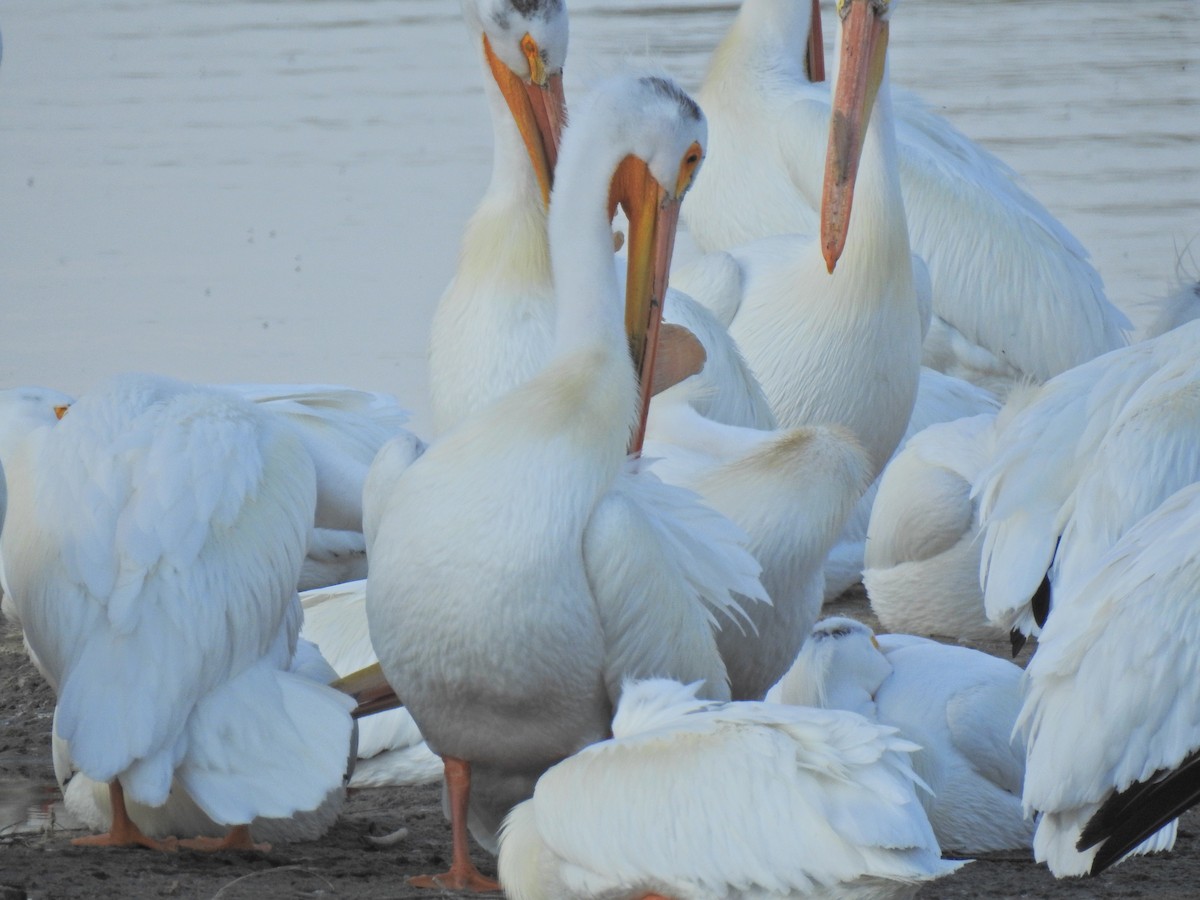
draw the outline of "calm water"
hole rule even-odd
[[[198,380],[329,381],[395,392],[426,422],[424,358],[430,312],[454,265],[458,236],[489,175],[490,138],[477,61],[453,2],[438,0],[8,0],[0,8],[4,45],[0,94],[0,384],[43,383],[78,393],[113,370],[142,369]],[[1200,271],[1200,1],[1067,0],[1053,5],[1036,0],[904,0],[892,28],[892,79],[919,92],[964,131],[1000,154],[1091,250],[1112,297],[1124,305],[1165,292],[1182,257],[1188,272]],[[573,1],[568,96],[577,96],[602,75],[634,66],[663,68],[693,88],[736,5],[706,2]]]

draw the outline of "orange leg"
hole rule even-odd
[[[199,837],[179,841],[179,846],[189,849],[205,851],[240,850],[249,850],[263,852],[271,851],[271,845],[267,843],[257,844],[253,842],[248,825],[233,826],[224,838]]]
[[[467,761],[447,756],[443,758],[445,778],[450,800],[452,839],[452,865],[445,874],[431,876],[427,875],[417,876],[409,879],[409,884],[417,887],[479,892],[497,891],[501,890],[498,882],[482,875],[471,861],[469,853],[467,821],[470,784],[470,767]]]
[[[124,800],[123,788],[117,779],[109,783],[110,799],[112,810],[112,824],[108,833],[73,839],[72,844],[80,846],[113,846],[117,847],[140,846],[163,851],[174,851],[177,847],[177,841],[174,837],[160,840],[147,837],[130,818]]]

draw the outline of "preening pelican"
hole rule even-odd
[[[1100,278],[1077,239],[1017,183],[1014,173],[907,92],[895,92],[899,176],[911,245],[928,266],[932,280],[934,323],[925,341],[925,364],[1004,394],[1013,382],[1031,378],[1039,382],[1124,343],[1129,320],[1106,299]],[[802,60],[814,15],[809,4],[798,0],[743,0],[734,24],[715,52],[698,97],[710,120],[710,146],[705,179],[690,196],[682,214],[691,235],[703,250],[718,251],[780,233],[815,233],[818,219],[820,157],[830,117],[831,99],[827,86],[810,82]]]
[[[445,759],[455,853],[450,873],[422,883],[493,888],[470,864],[466,842],[468,800],[473,833],[488,845],[507,810],[530,794],[537,777],[554,762],[607,735],[616,698],[626,677],[665,675],[702,681],[709,696],[729,697],[725,671],[715,645],[712,616],[739,614],[730,592],[764,598],[753,559],[740,546],[741,532],[686,493],[663,485],[651,476],[621,477],[627,441],[639,414],[630,346],[645,346],[651,297],[661,298],[679,203],[702,159],[704,116],[673,83],[657,78],[620,78],[598,87],[563,136],[548,222],[557,311],[553,355],[540,372],[444,434],[397,479],[384,471],[385,490],[376,487],[373,467],[367,492],[380,498],[379,510],[366,512],[372,572],[366,590],[371,639],[384,671],[433,749]],[[612,252],[610,197],[624,204],[639,227],[629,235],[631,340],[626,337]]]
[[[903,634],[874,635],[869,627],[850,618],[822,619],[778,688],[780,702],[856,711],[881,724],[892,726],[921,748],[912,754],[912,768],[931,790],[919,794],[942,851],[973,854],[1009,849],[1031,848],[1034,823],[1025,817],[1020,800],[1025,761],[1024,742],[1010,740],[1021,703],[1021,668],[983,652]]]
[[[562,0],[538,0],[522,3],[463,0],[464,15],[473,39],[481,45],[485,66],[484,84],[494,131],[494,164],[490,185],[463,234],[457,271],[435,309],[430,342],[430,383],[436,430],[441,433],[538,372],[552,353],[556,310],[546,225],[546,209],[565,109],[561,80],[568,39],[567,11]],[[698,411],[718,421],[755,428],[775,425],[764,397],[726,331],[704,307],[673,290],[664,302],[663,320],[684,326],[703,343],[708,361],[700,378],[707,388],[692,395]]]
[[[1057,876],[1096,874],[1137,848],[1137,852],[1170,849],[1176,833],[1172,820],[1196,802],[1195,780],[1200,751],[1198,654],[1200,623],[1194,598],[1200,574],[1195,542],[1200,524],[1200,484],[1191,484],[1175,493],[1123,535],[1095,564],[1089,577],[1058,596],[1027,670],[1026,696],[1019,723],[1029,743],[1024,799],[1028,811],[1041,813],[1034,842],[1035,856]]]
[[[886,56],[891,6],[848,1],[840,4],[842,52],[832,129],[824,118],[828,136],[820,240],[793,234],[764,238],[727,251],[741,275],[739,296],[722,303],[721,314],[763,388],[781,426],[840,423],[854,433],[869,454],[872,478],[881,470],[902,437],[914,403],[921,352],[921,319],[899,183]],[[737,161],[744,179],[757,170],[754,157]],[[788,3],[797,11],[807,4]]]
[[[221,846],[249,846],[248,822],[259,816],[284,817],[320,806],[343,783],[352,732],[345,698],[326,686],[288,672],[300,619],[295,585],[315,504],[315,475],[307,452],[270,415],[229,391],[192,386],[161,377],[126,375],[88,394],[53,428],[36,429],[18,448],[10,462],[10,517],[2,539],[8,583],[29,643],[58,696],[55,725],[77,769],[108,786],[115,817],[108,834],[79,840],[89,844],[172,846],[143,835],[125,812],[124,799],[154,807],[163,805],[176,778],[211,820],[233,828]]]
[[[964,863],[944,861],[916,795],[920,788],[907,757],[917,746],[856,714],[754,702],[714,703],[697,698],[695,688],[662,679],[626,685],[613,724],[613,738],[587,747],[544,773],[532,797],[510,812],[502,832],[499,868],[506,895],[516,900],[724,900],[731,897],[786,898],[913,898],[922,883],[952,872]]]
[[[1143,384],[1168,364],[1187,365],[1200,338],[1200,322],[1189,322],[1156,338],[1105,354],[1051,379],[997,435],[993,458],[975,482],[983,541],[980,575],[988,618],[1015,633],[1015,637],[1037,633],[1049,609],[1050,573],[1064,529],[1074,513],[1080,481],[1129,402]],[[1148,435],[1140,454],[1147,456],[1112,476],[1127,494],[1146,496],[1155,491],[1162,497],[1160,485],[1178,477],[1173,470],[1176,461],[1166,454],[1154,454]],[[1165,428],[1153,440],[1172,440],[1173,427],[1162,418]],[[1117,513],[1116,508],[1103,514],[1093,523],[1100,528]],[[1122,504],[1124,527],[1133,524],[1127,504]],[[1110,531],[1108,543],[1118,535]],[[1180,399],[1191,402],[1186,393]]]

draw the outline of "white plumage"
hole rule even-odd
[[[907,758],[916,746],[854,714],[753,702],[715,703],[696,698],[696,686],[652,679],[626,686],[613,725],[613,738],[588,747],[550,769],[539,780],[533,797],[511,811],[503,830],[498,868],[507,895],[517,900],[637,900],[650,894],[694,900],[913,897],[921,883],[953,871],[963,864],[943,860],[916,794],[921,789]]]
[[[747,605],[746,612],[754,627],[721,629],[716,638],[730,678],[733,699],[760,699],[788,668],[818,617],[823,598],[823,565],[830,548],[868,479],[868,460],[856,440],[844,428],[819,426],[767,431],[723,425],[699,415],[688,401],[688,394],[698,388],[693,377],[655,398],[655,414],[650,420],[644,452],[647,458],[664,457],[655,462],[654,471],[667,481],[696,491],[711,505],[738,525],[750,536],[749,548],[763,568],[762,582],[773,603]]]
[[[607,735],[615,698],[625,677],[667,674],[706,682],[709,694],[729,696],[712,630],[714,613],[737,615],[730,592],[763,598],[754,561],[739,545],[739,530],[688,495],[645,474],[622,477],[625,445],[637,413],[635,384],[612,259],[608,199],[617,166],[644,166],[655,191],[641,200],[661,212],[676,204],[697,165],[704,134],[702,114],[677,87],[661,79],[619,79],[593,92],[590,105],[574,119],[561,149],[549,222],[558,312],[554,355],[540,373],[452,428],[397,479],[385,469],[379,488],[373,468],[367,493],[380,498],[379,510],[367,512],[371,572],[366,607],[372,640],[385,674],[438,754],[470,763],[472,831],[487,844],[510,806],[528,796],[538,775],[552,763]]]
[[[121,376],[77,402],[57,427],[34,431],[13,456],[10,520],[3,539],[8,581],[27,639],[58,695],[56,729],[76,766],[94,780],[115,783],[132,802],[161,807],[177,777],[211,820],[241,826],[257,816],[282,817],[319,806],[343,782],[351,730],[346,700],[330,689],[288,672],[300,621],[295,585],[315,502],[315,478],[311,461],[298,441],[284,433],[268,414],[229,392],[148,376]],[[318,745],[304,737],[313,732],[328,736]]]
[[[1200,579],[1194,543],[1200,526],[1200,485],[1191,484],[1175,493],[1133,527],[1093,564],[1091,575],[1057,597],[1055,608],[1041,633],[1038,650],[1028,666],[1026,696],[1019,723],[1029,743],[1024,798],[1028,810],[1042,813],[1034,843],[1036,857],[1060,877],[1095,872],[1121,858],[1148,834],[1194,804],[1195,753],[1200,747],[1200,674],[1197,670],[1200,619],[1196,616],[1195,591]],[[1170,848],[1176,834],[1172,823],[1139,848],[1139,852]],[[1130,789],[1140,782],[1157,782],[1145,790]],[[1086,829],[1090,846],[1077,847]]]
[[[894,513],[888,512],[875,513],[875,506],[887,473],[914,437],[934,425],[987,413],[994,413],[999,403],[990,392],[961,379],[945,375],[933,369],[921,367],[916,400],[903,439],[888,464],[859,500],[828,557],[825,566],[825,600],[831,600],[864,578],[865,559],[871,543],[879,537],[882,530],[892,528],[884,524]],[[870,527],[873,518],[876,523],[874,539],[871,534]],[[975,582],[978,578],[976,564],[970,578]],[[888,626],[894,630],[908,631],[913,629]]]
[[[369,715],[358,720],[357,761],[349,784],[351,788],[420,784],[440,780],[442,771],[442,761],[429,749],[407,709],[402,707]],[[314,642],[337,676],[345,676],[377,662],[370,638],[366,614],[366,580],[352,582],[308,591],[300,595],[305,617],[300,636]]]
[[[896,92],[896,131],[898,169],[911,245],[929,267],[933,289],[933,324],[925,341],[925,364],[1001,392],[1024,377],[1041,381],[1124,343],[1129,320],[1106,299],[1100,278],[1079,242],[1018,184],[1014,173],[910,94]],[[810,4],[791,0],[744,0],[729,32],[715,52],[698,98],[709,116],[711,135],[707,177],[689,199],[682,214],[695,241],[707,251],[729,248],[776,234],[815,233],[820,194],[819,171],[830,114],[829,87],[810,83],[802,61],[811,19]]]
[[[35,429],[55,424],[62,412],[74,401],[72,397],[52,389],[34,386],[0,389],[0,527],[4,521],[8,488],[4,465],[22,441]],[[3,556],[0,552],[0,607],[5,617],[19,627],[19,618],[6,586],[3,564]]]
[[[987,619],[979,576],[981,544],[976,501],[971,494],[972,481],[989,460],[996,424],[995,411],[932,425],[912,436],[881,475],[867,531],[863,578],[873,611],[887,631],[942,635],[962,640],[983,640],[1007,637],[1007,632]]]
[[[988,618],[1007,629],[1035,635],[1044,609],[1036,616],[1031,598],[1049,588],[1047,577],[1077,502],[1094,495],[1095,487],[1081,488],[1081,481],[1090,468],[1094,478],[1112,478],[1127,495],[1156,493],[1161,500],[1163,482],[1179,483],[1174,467],[1180,461],[1154,452],[1155,442],[1179,440],[1166,416],[1155,420],[1152,407],[1129,435],[1139,459],[1125,456],[1127,468],[1102,474],[1103,462],[1093,462],[1121,415],[1132,415],[1147,394],[1138,394],[1141,386],[1167,365],[1189,366],[1200,331],[1200,323],[1190,322],[1160,337],[1111,352],[1067,371],[1046,383],[997,435],[993,458],[974,483],[983,538],[980,575]],[[1103,516],[1124,515],[1125,527],[1137,520],[1114,509]],[[1176,402],[1191,402],[1186,389]],[[1093,527],[1080,516],[1081,527]]]
[[[821,621],[779,687],[780,702],[856,711],[881,724],[895,727],[901,735],[919,746],[912,756],[913,769],[931,790],[919,795],[942,850],[970,854],[1031,847],[1034,824],[1022,812],[1021,793],[1025,759],[1023,742],[1011,739],[1021,700],[1021,670],[1015,665],[982,652],[903,634],[874,635],[866,625],[847,618],[829,618]]]
[[[125,799],[126,812],[143,834],[153,838],[167,838],[173,835],[188,834],[219,839],[228,828],[213,821],[196,802],[180,780],[176,777],[164,805],[151,807]],[[110,793],[107,784],[95,781],[73,767],[68,743],[52,733],[52,757],[56,776],[67,813],[85,827],[98,832],[110,830],[113,820]],[[333,825],[340,813],[344,799],[344,790],[339,784],[316,809],[301,811],[284,818],[256,817],[249,826],[256,839],[275,844],[318,839]],[[326,685],[337,676],[314,645],[300,638],[289,668],[290,672]],[[347,767],[354,762],[348,758]]]

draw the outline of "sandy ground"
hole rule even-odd
[[[187,850],[169,854],[138,850],[101,850],[72,847],[69,839],[80,834],[52,821],[43,831],[16,830],[16,822],[41,814],[57,796],[48,750],[53,694],[26,658],[18,634],[5,626],[0,646],[0,834],[0,900],[113,897],[132,898],[166,897],[201,900],[272,899],[315,897],[402,898],[433,896],[405,884],[409,875],[445,869],[450,836],[441,811],[439,787],[360,790],[349,798],[342,817],[322,841],[275,846],[270,852],[205,854]],[[1058,882],[1023,853],[993,854],[921,890],[920,898],[1007,898],[1030,897],[1101,898],[1151,897],[1169,900],[1200,897],[1200,821],[1193,814],[1185,818],[1176,849],[1170,854],[1128,862],[1097,879]],[[860,590],[826,609],[826,613],[848,614],[874,623]],[[408,836],[396,846],[378,847],[368,839],[402,826],[408,827]],[[42,803],[13,801],[17,786],[38,788]],[[494,875],[494,860],[477,847],[474,855],[484,871]],[[999,644],[982,648],[1001,655],[1007,647]],[[445,891],[444,897],[469,896]]]

